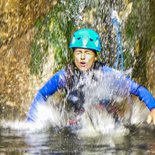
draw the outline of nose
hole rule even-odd
[[[82,52],[81,54],[81,58],[82,60],[85,59],[85,52]]]

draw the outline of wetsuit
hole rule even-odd
[[[49,96],[53,95],[54,93],[60,89],[68,87],[69,85],[66,77],[68,77],[68,73],[67,69],[61,69],[61,70],[54,74],[43,87],[39,90],[34,99],[31,105],[27,118],[28,121],[33,121],[34,123],[37,118],[37,111],[38,105],[45,104]],[[131,80],[130,78],[126,77],[120,73],[109,67],[104,65],[98,65],[100,66],[94,69],[102,69],[100,70],[104,73],[112,73],[116,72],[116,75],[121,78],[121,77],[123,78],[125,77],[126,82],[129,88],[129,93],[139,97],[139,99],[145,103],[149,110],[155,108],[155,100],[150,92],[144,87]],[[74,78],[79,74],[79,73],[75,76],[72,77]],[[72,80],[74,81],[76,80]],[[76,82],[75,83],[76,85]],[[81,107],[81,104],[80,105]]]

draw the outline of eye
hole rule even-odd
[[[77,40],[80,40],[81,38],[82,37],[78,37]]]
[[[92,37],[91,39],[90,37],[90,41],[93,41]]]
[[[77,54],[80,54],[81,52],[82,51],[78,50],[74,52]]]
[[[91,54],[91,52],[89,51],[84,52],[87,54]]]

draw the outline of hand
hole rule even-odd
[[[147,123],[149,124],[153,122],[154,126],[155,124],[155,108],[151,110],[147,118]]]

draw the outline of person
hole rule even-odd
[[[73,36],[70,43],[70,47],[73,51],[74,57],[74,61],[72,67],[67,67],[60,70],[53,75],[47,82],[38,92],[35,97],[30,107],[30,109],[27,116],[27,121],[30,122],[35,122],[37,119],[37,109],[39,105],[46,104],[46,102],[49,96],[53,95],[54,93],[60,89],[64,89],[69,90],[68,96],[67,99],[73,106],[75,108],[75,112],[80,111],[84,111],[83,105],[84,101],[84,97],[83,93],[80,92],[82,85],[78,87],[78,91],[73,89],[73,87],[78,85],[80,77],[81,77],[87,74],[84,73],[87,73],[92,70],[100,70],[103,74],[108,72],[110,74],[114,72],[114,69],[105,65],[97,60],[97,53],[101,53],[101,47],[100,38],[97,32],[92,29],[87,28],[83,28],[74,32]],[[155,126],[155,100],[153,96],[148,90],[148,89],[139,84],[127,77],[125,77],[129,89],[129,93],[139,97],[140,100],[143,101],[150,111],[147,119],[147,123],[151,123],[152,122]],[[122,74],[118,74],[119,77]],[[106,105],[106,101],[104,104]]]

